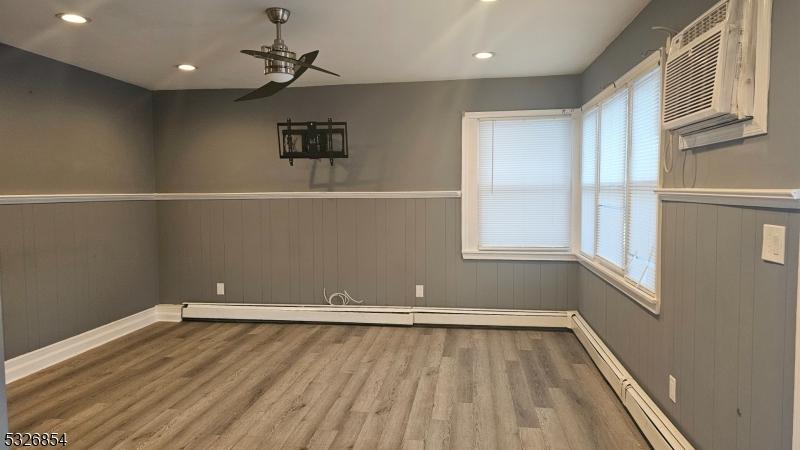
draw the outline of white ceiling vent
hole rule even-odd
[[[664,89],[664,109],[663,124],[666,129],[678,130],[682,135],[746,119],[737,106],[736,92],[741,69],[741,34],[739,0],[723,0],[673,38],[666,66]]]

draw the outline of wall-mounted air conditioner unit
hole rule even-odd
[[[742,76],[742,46],[743,26],[742,13],[745,0],[723,0],[690,24],[672,39],[665,73],[663,125],[667,130],[678,130],[679,134],[686,134],[746,119],[746,112],[740,108],[737,100],[738,84]]]

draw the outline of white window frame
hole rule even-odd
[[[580,249],[580,232],[576,237],[578,244],[575,251],[578,261],[584,266],[654,314],[660,314],[661,298],[661,256],[662,202],[659,196],[657,201],[656,268],[656,283],[655,292],[651,293],[635,285],[625,277],[624,271],[613,265],[604,261],[602,257],[586,255]],[[601,92],[582,107],[580,111],[590,111],[598,107],[605,101],[622,89],[630,88],[637,79],[658,67],[662,67],[662,87],[663,85],[663,52],[655,52]],[[657,189],[663,186],[663,172],[661,168],[663,161],[663,151],[665,143],[665,134],[662,129],[659,150],[659,166],[657,184]],[[581,158],[577,158],[577,166],[580,171]],[[579,140],[582,130],[582,125],[578,130]],[[580,203],[578,203],[577,214],[580,215]],[[663,113],[663,94],[662,96],[662,115]],[[628,109],[629,119],[632,111]],[[576,200],[580,202],[580,193]],[[580,218],[578,218],[578,226],[580,226]]]
[[[574,109],[552,109],[547,110],[496,111],[492,112],[465,112],[462,119],[462,227],[462,258],[474,260],[535,260],[558,261],[575,261],[576,224],[575,197],[578,192],[575,187],[577,145],[575,139],[579,134],[577,130],[578,124]],[[478,172],[478,133],[480,120],[537,117],[546,116],[570,116],[573,120],[573,138],[571,163],[570,222],[570,244],[563,250],[541,249],[481,249],[479,245]]]

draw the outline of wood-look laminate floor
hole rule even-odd
[[[178,324],[158,323],[10,385],[8,391],[11,432],[67,432],[71,448],[410,448],[503,449],[524,448],[619,449],[648,448],[643,438],[572,333],[549,331],[325,325],[185,322]]]

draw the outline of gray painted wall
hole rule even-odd
[[[161,257],[161,303],[192,301],[322,304],[323,286],[329,293],[345,290],[370,305],[510,308],[558,310],[576,309],[576,264],[571,262],[523,262],[463,261],[460,252],[460,199],[288,199],[284,200],[257,200],[181,201],[159,202]],[[415,299],[415,284],[425,284],[425,299]],[[216,296],[215,282],[226,282],[226,296]]]
[[[665,203],[662,231],[662,315],[655,317],[586,269],[579,268],[579,310],[642,385],[699,448],[790,448],[791,439],[797,255],[800,215],[778,211],[705,205]],[[800,186],[800,154],[795,147],[799,139],[796,109],[800,68],[797,57],[799,4],[796,0],[774,0],[769,136],[677,155],[674,172],[665,176],[665,187],[684,186],[683,158],[687,156],[685,177],[689,186],[696,168],[695,187],[794,188]],[[713,0],[653,0],[582,76],[582,101],[590,98],[641,60],[641,52],[662,45],[664,35],[650,31],[651,26],[664,25],[681,28],[717,1]],[[787,224],[788,263],[783,267],[759,260],[763,223]],[[668,374],[678,378],[678,404],[668,401]]]
[[[582,103],[585,103],[645,58],[647,51],[659,48],[665,44],[666,34],[650,30],[652,26],[666,26],[680,30],[720,0],[652,0],[640,13],[584,72],[581,77]]]
[[[24,205],[0,205],[0,259],[1,289],[6,359],[34,350],[143,310],[158,302],[158,278],[157,210],[154,202],[131,201]]]
[[[291,88],[265,100],[233,103],[246,90],[166,91],[155,92],[155,144],[157,155],[158,192],[237,192],[335,190],[451,190],[460,188],[461,114],[466,111],[568,108],[579,106],[579,76],[523,78]],[[296,161],[294,168],[277,157],[276,123],[287,118],[298,121],[335,119],[348,122],[351,159],[337,162],[332,170],[326,161],[315,167],[311,161]]]
[[[790,448],[791,436],[797,256],[800,215],[770,210],[701,205],[665,203],[662,231],[662,315],[655,317],[586,269],[579,268],[579,310],[651,395],[699,448]],[[800,186],[800,152],[795,148],[800,137],[796,123],[800,66],[797,56],[799,3],[795,0],[774,0],[769,136],[677,154],[674,172],[665,176],[665,187],[684,186],[683,158],[687,157],[685,178],[691,187],[696,168],[695,187],[794,188]],[[681,28],[717,1],[713,0],[653,0],[582,76],[582,101],[590,98],[641,60],[641,52],[662,45],[663,35],[650,31],[651,26],[664,25]],[[759,260],[763,223],[787,224],[789,259],[784,267]],[[678,378],[678,404],[669,401],[667,393],[669,373]]]
[[[1,205],[0,208],[0,293],[2,297],[6,359],[34,350],[147,308],[156,303],[158,292],[157,210],[154,203],[141,202]],[[155,169],[152,116],[152,93],[144,89],[11,47],[0,44],[0,194],[40,194],[153,192],[155,188]]]
[[[675,170],[664,177],[665,187],[690,187],[757,188],[800,188],[800,152],[797,144],[800,139],[800,129],[797,125],[799,117],[797,107],[800,102],[800,58],[797,53],[800,42],[800,3],[796,0],[773,0],[772,43],[769,113],[769,135],[690,152],[676,152]],[[642,59],[642,52],[663,45],[665,35],[650,30],[650,26],[663,25],[681,29],[718,0],[653,0],[642,12],[585,72],[582,77],[582,100],[587,101]],[[684,177],[683,160],[688,156]]]
[[[794,345],[798,260],[797,255],[800,215],[783,211],[695,204],[665,203],[663,209],[662,262],[662,310],[660,316],[653,316],[582,266],[578,274],[579,311],[655,400],[697,447],[704,449],[791,448],[794,366]],[[787,226],[787,265],[768,264],[759,257],[764,223]],[[672,373],[677,379],[677,405],[668,400],[668,377]]]
[[[0,44],[0,149],[2,156],[0,167],[0,194],[126,193],[131,192],[153,192],[155,188],[152,113],[152,93],[144,89],[107,77],[5,45]]]

